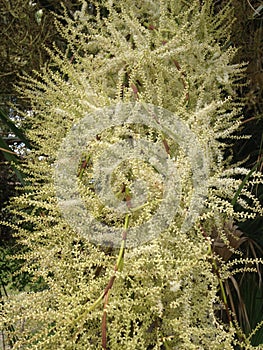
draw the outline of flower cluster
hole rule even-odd
[[[55,48],[50,53],[53,64],[43,69],[36,78],[26,77],[19,92],[32,103],[32,113],[27,117],[32,126],[27,135],[36,147],[28,156],[23,171],[28,177],[24,193],[13,199],[11,206],[16,222],[14,226],[21,243],[27,247],[25,254],[17,257],[25,259],[24,269],[36,280],[43,279],[45,288],[12,296],[3,305],[1,320],[5,332],[12,341],[12,349],[99,349],[141,349],[233,349],[243,339],[232,322],[227,325],[217,319],[215,309],[224,310],[226,306],[217,293],[232,266],[229,262],[222,270],[222,278],[218,272],[220,267],[211,253],[212,231],[222,232],[226,220],[246,219],[262,213],[262,207],[251,191],[252,186],[262,181],[259,174],[231,164],[231,159],[226,159],[225,151],[240,124],[241,108],[235,92],[244,68],[231,62],[236,50],[229,45],[231,9],[229,5],[217,14],[213,11],[212,1],[156,0],[104,0],[84,2],[81,10],[57,20],[58,30],[68,43],[67,50],[62,52]],[[84,208],[105,230],[101,232],[78,211]],[[159,216],[149,228],[149,239],[142,239],[144,224]],[[113,226],[120,234],[117,244],[107,232]],[[135,227],[137,243],[128,247],[129,235]],[[258,264],[258,260],[248,262],[251,269]],[[98,235],[99,239],[89,239],[91,232]],[[239,203],[239,211],[234,210],[234,203]],[[89,139],[88,144],[83,143],[83,135]],[[242,256],[238,264],[247,264]],[[226,245],[228,241],[226,234],[223,238]],[[246,349],[252,348],[247,342]]]

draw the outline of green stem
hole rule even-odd
[[[126,246],[126,241],[127,231],[129,224],[130,214],[126,214],[124,227],[124,231],[123,236],[119,253],[116,264],[116,271],[122,271],[123,267],[124,254]]]
[[[164,341],[163,344],[165,348],[165,350],[171,350],[168,344],[167,345],[167,341]]]

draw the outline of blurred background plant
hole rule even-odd
[[[231,36],[231,40],[235,47],[239,48],[234,61],[238,63],[245,62],[248,64],[243,86],[239,87],[237,92],[239,97],[243,99],[244,106],[243,110],[244,120],[239,134],[252,135],[248,140],[238,140],[233,143],[231,151],[232,152],[233,162],[238,162],[243,161],[246,167],[262,172],[263,168],[263,48],[263,4],[262,0],[233,0],[234,13],[236,18]],[[263,320],[263,300],[262,267],[258,266],[258,273],[241,273],[225,281],[225,286],[228,296],[229,307],[233,312],[242,330],[247,334],[260,322]],[[225,231],[233,235],[237,238],[231,241],[233,245],[239,246],[248,258],[263,257],[263,218],[259,216],[252,220],[248,220],[244,222],[236,223],[239,226],[226,227]],[[221,241],[214,245],[214,251],[218,254],[226,261],[230,260],[234,258],[233,254],[229,251],[224,243]],[[251,341],[253,345],[263,344],[263,331],[262,326],[252,337]],[[263,185],[254,185],[253,192],[257,197],[263,204]],[[215,1],[215,6],[222,7],[229,1]],[[237,211],[239,207],[235,204]]]

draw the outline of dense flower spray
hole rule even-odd
[[[11,340],[13,349],[99,349],[187,349],[233,349],[241,342],[247,350],[252,348],[234,323],[225,303],[222,282],[235,264],[240,269],[253,269],[260,261],[247,261],[236,251],[237,259],[226,265],[211,252],[212,234],[216,230],[228,241],[223,229],[226,222],[253,217],[263,211],[250,186],[262,182],[260,175],[255,172],[248,177],[249,170],[232,164],[225,151],[241,122],[241,104],[234,92],[244,71],[242,66],[231,63],[235,50],[229,43],[231,10],[228,6],[216,14],[210,1],[134,1],[84,1],[80,11],[57,19],[58,30],[68,43],[67,50],[63,53],[55,48],[50,53],[53,64],[41,71],[36,79],[26,77],[20,89],[22,95],[32,101],[32,112],[28,119],[33,126],[28,134],[36,149],[28,155],[23,171],[28,175],[25,192],[13,200],[12,210],[17,219],[15,227],[20,240],[26,247],[24,270],[45,282],[43,290],[12,296],[4,303],[2,317],[3,327]],[[219,311],[228,314],[228,322],[222,324],[216,316]],[[240,204],[240,211],[233,210],[236,202]],[[242,183],[242,176],[248,179]]]

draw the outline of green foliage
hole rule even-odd
[[[254,271],[262,261],[258,259],[246,259],[242,252],[232,246],[225,230],[227,220],[240,221],[262,215],[263,209],[251,189],[262,182],[262,175],[231,163],[225,156],[228,143],[235,135],[241,121],[241,104],[234,92],[243,73],[243,67],[231,63],[236,50],[229,45],[231,9],[229,5],[216,15],[210,1],[201,6],[199,1],[137,1],[125,0],[124,2],[110,1],[83,3],[82,9],[74,13],[74,20],[65,14],[65,24],[57,23],[59,33],[69,42],[66,54],[56,49],[50,52],[53,63],[52,67],[43,69],[37,79],[28,77],[20,87],[21,95],[31,100],[32,112],[29,121],[32,125],[27,137],[37,146],[37,150],[32,150],[23,169],[29,184],[21,195],[13,199],[10,209],[17,219],[8,225],[16,229],[21,244],[27,247],[26,253],[15,256],[26,261],[22,270],[45,282],[46,288],[40,291],[19,293],[4,300],[1,319],[2,326],[12,343],[12,349],[98,349],[101,343],[104,349],[218,349],[253,348],[229,311],[224,282],[239,272]],[[165,230],[155,239],[134,249],[125,248],[124,238],[119,252],[114,248],[95,245],[74,231],[59,210],[54,183],[54,170],[60,145],[72,126],[88,113],[123,102],[136,102],[151,104],[164,108],[178,116],[196,136],[209,161],[208,192],[204,208],[195,225],[186,232],[181,231],[182,218],[190,207],[190,198],[195,186],[191,180],[192,170],[187,156],[178,150],[178,145],[166,135],[137,127],[108,129],[89,145],[84,156],[87,163],[101,156],[107,146],[123,136],[146,137],[154,143],[163,142],[182,180],[182,192],[178,212],[169,228]],[[154,211],[156,207],[123,218],[107,217],[106,206],[100,206],[90,184],[93,162],[86,169],[79,167],[79,181],[84,199],[101,221],[110,221],[122,227],[129,234],[129,225],[143,221]],[[147,175],[153,194],[147,198],[146,204],[157,203],[162,193],[162,188],[154,193],[158,174],[146,166],[138,176]],[[212,251],[214,235],[216,231],[235,257],[226,262]],[[118,194],[122,183],[129,189],[132,173],[116,169],[114,182]],[[226,313],[228,318],[224,324],[216,315]],[[128,202],[129,191],[124,193],[124,201]],[[241,208],[235,211],[233,199]]]

